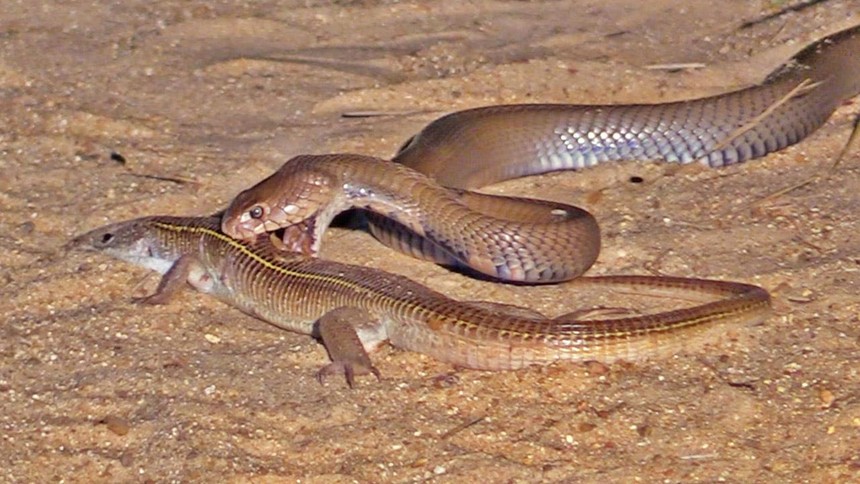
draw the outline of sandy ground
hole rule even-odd
[[[286,333],[190,290],[166,307],[137,307],[129,298],[151,291],[157,279],[124,263],[61,249],[71,236],[111,221],[149,214],[209,214],[294,154],[351,151],[388,157],[421,126],[446,112],[479,105],[516,102],[654,102],[721,92],[755,82],[809,40],[859,22],[860,1],[836,0],[740,31],[741,23],[772,11],[777,1],[580,1],[229,1],[5,2],[0,8],[0,281],[0,480],[15,482],[171,481],[436,482],[845,482],[860,478],[860,197],[860,154],[855,150],[832,175],[770,200],[765,196],[824,171],[844,144],[859,101],[847,102],[822,129],[800,144],[766,159],[726,169],[626,163],[508,182],[490,191],[537,196],[583,205],[596,214],[604,230],[604,250],[592,274],[656,273],[731,279],[761,284],[775,295],[775,314],[762,325],[734,329],[727,338],[665,358],[603,366],[569,364],[499,373],[459,370],[425,356],[387,348],[373,356],[385,379],[364,379],[351,391],[337,378],[320,387],[313,376],[326,359],[323,347],[307,337]],[[576,294],[568,287],[519,288],[477,281],[391,253],[363,232],[336,229],[325,237],[324,256],[401,273],[456,297],[515,302],[553,315],[620,295]],[[648,64],[701,61],[707,67],[679,73],[645,69]],[[377,117],[345,118],[355,112],[383,113]]]

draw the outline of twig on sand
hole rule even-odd
[[[464,422],[458,425],[442,434],[439,438],[440,440],[444,440],[449,438],[454,435],[472,426],[477,424],[486,419],[486,416],[479,416],[481,417],[474,418]]]
[[[803,95],[818,87],[822,82],[813,82],[809,79],[805,79],[784,96],[772,104],[757,116],[734,131],[727,137],[718,143],[711,151],[715,152],[724,149],[733,141],[754,127],[780,107],[790,100]]]
[[[644,66],[644,69],[651,70],[659,70],[676,71],[685,70],[700,69],[706,67],[706,64],[702,63],[694,62],[689,63],[678,63],[656,64],[648,65]]]
[[[370,110],[345,111],[341,113],[341,118],[363,118],[376,117],[399,116],[410,116],[418,114],[424,114],[433,111],[419,110],[396,111]]]
[[[777,11],[749,21],[744,22],[740,27],[741,29],[745,29],[778,17],[791,12],[798,12],[815,5],[826,1],[828,0],[808,0],[787,6]]]
[[[860,138],[860,112],[855,117],[850,135],[839,154],[829,166],[821,172],[815,174],[797,183],[771,193],[752,203],[753,206],[759,206],[764,203],[767,202],[827,177],[834,173],[843,159]]]
[[[126,173],[125,176],[129,176],[138,178],[142,178],[173,183],[181,185],[185,185],[188,184],[193,185],[197,185],[200,183],[197,181],[189,178],[185,178],[176,176],[171,176],[157,175],[134,173]]]

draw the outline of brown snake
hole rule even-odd
[[[842,102],[860,92],[860,25],[814,42],[773,72],[759,85],[720,95],[673,103],[597,106],[557,104],[504,105],[455,112],[431,123],[404,145],[394,159],[398,164],[358,155],[300,156],[289,161],[275,174],[237,196],[224,214],[222,230],[230,236],[248,241],[263,232],[286,228],[285,241],[291,249],[315,254],[323,231],[337,212],[353,207],[368,209],[400,225],[375,217],[371,219],[374,234],[389,245],[413,255],[444,263],[463,265],[490,276],[509,281],[554,282],[580,276],[596,260],[600,242],[599,229],[593,217],[582,209],[557,203],[485,195],[461,191],[507,179],[565,169],[581,169],[604,161],[657,159],[682,163],[697,161],[715,168],[760,157],[800,141],[820,126]]]

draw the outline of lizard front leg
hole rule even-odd
[[[177,259],[170,268],[162,277],[154,293],[147,296],[132,299],[135,303],[159,305],[168,303],[176,293],[184,287],[186,282],[189,282],[199,290],[206,292],[207,286],[210,276],[201,269],[195,257],[190,255],[184,255]]]

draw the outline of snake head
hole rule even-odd
[[[253,240],[262,234],[298,225],[316,216],[321,209],[331,203],[332,193],[328,177],[312,169],[302,166],[302,156],[287,162],[281,169],[252,187],[240,193],[229,205],[222,218],[222,231],[231,237],[242,240]]]
[[[234,238],[241,240],[254,240],[260,234],[278,229],[277,225],[270,229],[267,227],[272,211],[271,207],[268,202],[251,200],[246,201],[241,198],[247,192],[243,192],[233,201],[225,212],[222,218],[222,231],[226,234]]]
[[[255,196],[253,188],[240,194],[229,206],[222,217],[222,232],[236,239],[249,241],[254,240],[261,234],[278,231],[280,229],[301,223],[314,215],[310,209],[302,209],[299,205],[288,202],[272,202]]]

